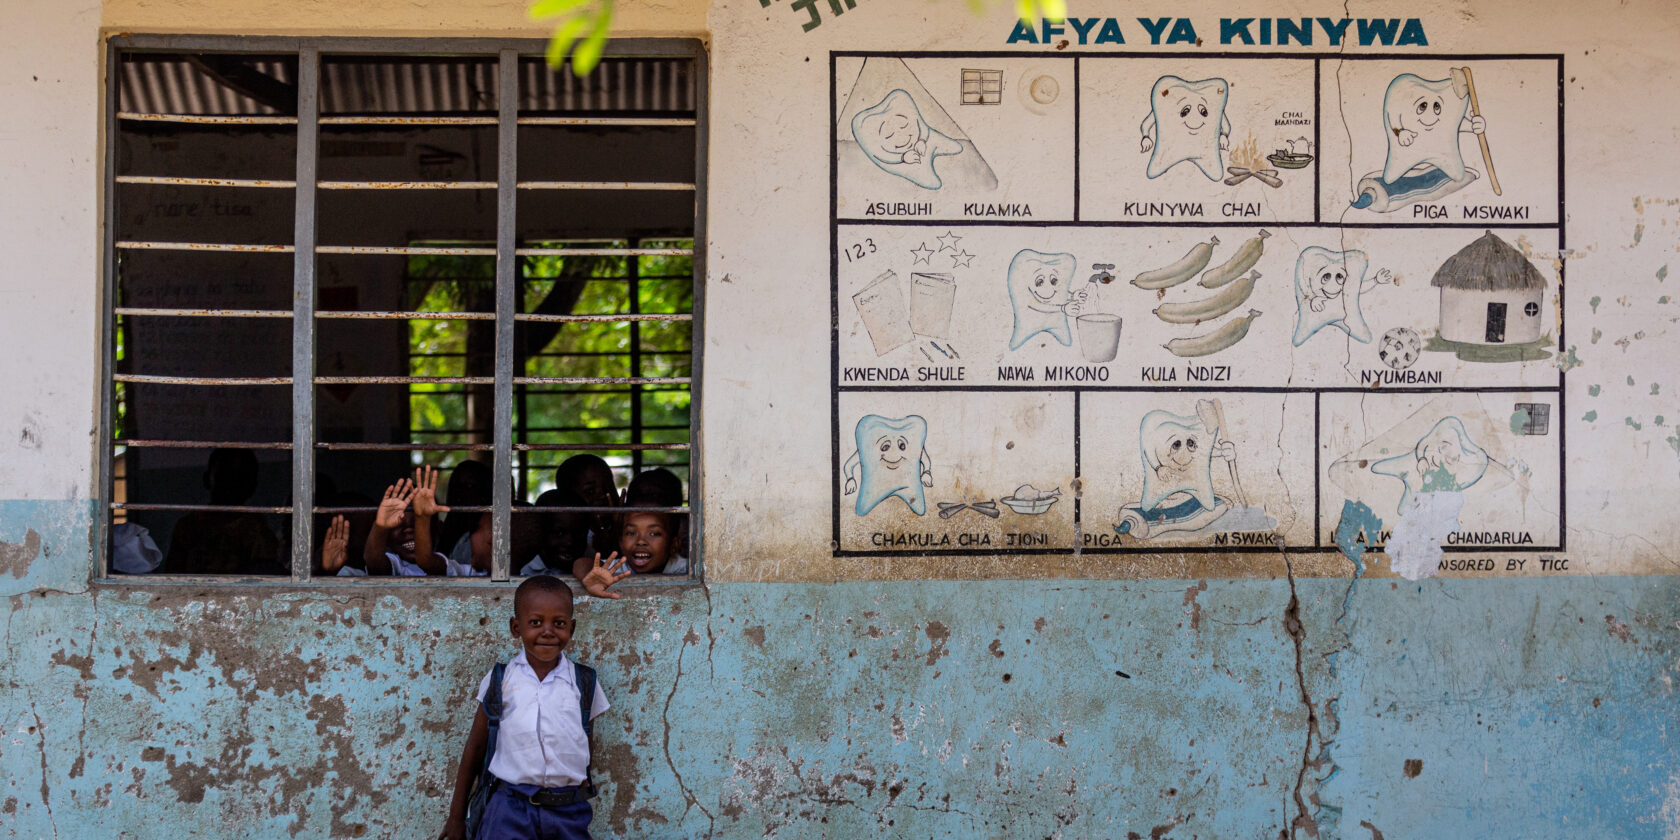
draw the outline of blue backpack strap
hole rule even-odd
[[[587,737],[592,736],[592,717],[591,712],[596,683],[596,673],[594,669],[580,664],[574,661],[574,669],[575,681],[579,691],[580,705],[583,729]]]
[[[493,667],[490,681],[482,706],[488,722],[488,737],[483,762],[480,769],[481,778],[488,775],[488,769],[497,745],[500,718],[502,713],[502,686],[505,674],[505,663],[497,662]]]
[[[592,735],[592,717],[591,710],[596,687],[596,673],[594,669],[580,664],[574,661],[574,678],[579,691],[579,700],[582,725],[587,742]],[[593,756],[586,768],[584,784],[588,791],[587,796],[592,798],[595,794],[590,774]]]

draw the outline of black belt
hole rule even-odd
[[[597,793],[592,783],[586,781],[585,784],[560,788],[546,788],[529,795],[524,794],[509,786],[508,793],[515,797],[540,807],[551,808],[567,806],[593,798]]]

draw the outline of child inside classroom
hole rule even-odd
[[[578,557],[573,566],[573,572],[589,595],[617,600],[621,596],[610,589],[616,583],[635,574],[687,574],[687,559],[682,557],[680,567],[672,562],[674,541],[670,514],[652,511],[630,511],[623,516],[618,549],[604,559],[598,552],[591,557]]]
[[[488,574],[488,555],[471,554],[469,562],[460,562],[436,550],[432,538],[439,513],[448,513],[449,507],[436,503],[438,471],[428,465],[415,469],[414,479],[402,478],[387,488],[375,514],[374,522],[362,550],[363,568],[347,565],[349,527],[343,516],[335,517],[324,536],[322,550],[322,565],[324,573],[345,576],[389,575],[400,576],[482,576]]]

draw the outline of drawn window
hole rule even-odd
[[[571,575],[573,558],[618,549],[628,520],[656,522],[666,537],[638,571],[694,578],[688,502],[697,495],[693,427],[705,84],[700,49],[690,42],[616,42],[591,76],[546,67],[540,42],[494,43],[445,55],[412,55],[421,44],[305,40],[295,53],[248,53],[232,38],[213,52],[185,52],[166,36],[133,36],[113,40],[109,195],[106,482],[108,573],[310,578],[469,577],[497,580],[544,571]],[[409,500],[381,516],[380,503],[393,492]]]
[[[1543,436],[1549,433],[1549,425],[1550,405],[1545,403],[1516,403],[1514,412],[1513,427],[1518,434],[1533,436]]]
[[[1001,70],[963,69],[961,73],[961,103],[965,105],[1001,105],[1003,82]]]

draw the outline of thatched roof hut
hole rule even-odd
[[[1520,251],[1489,231],[1447,259],[1434,274],[1430,285],[1441,288],[1483,291],[1538,290],[1546,288],[1546,281],[1540,272]]]
[[[1542,333],[1543,299],[1548,285],[1540,271],[1518,250],[1489,231],[1447,259],[1434,274],[1431,285],[1440,289],[1440,336],[1449,341],[1479,345],[1524,344],[1538,340]]]

